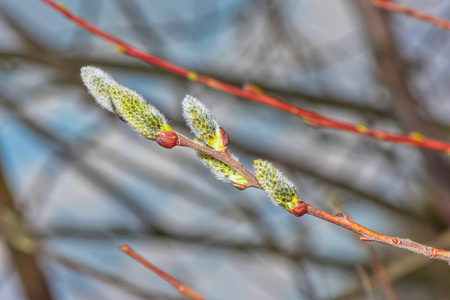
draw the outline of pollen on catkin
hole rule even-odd
[[[215,158],[198,151],[197,153],[200,158],[205,166],[209,168],[215,177],[219,180],[238,185],[248,186],[249,184],[247,180],[239,173],[234,169],[229,166],[223,162]],[[239,160],[232,154],[232,158],[237,161]]]
[[[146,102],[143,97],[136,92],[116,82],[109,74],[98,68],[91,66],[86,66],[81,68],[81,77],[88,90],[95,100],[100,106],[117,115],[124,120],[137,131],[145,137],[154,141],[158,132],[171,130],[171,128],[167,123],[164,116],[154,107]]]
[[[190,95],[186,95],[182,102],[183,112],[183,116],[185,119],[187,124],[195,136],[201,143],[218,151],[222,151],[226,148],[224,147],[220,132],[219,127],[216,120],[203,103],[202,103],[196,98]]]
[[[266,193],[272,200],[275,205],[281,206],[288,210],[294,207],[294,205],[298,200],[297,191],[294,185],[277,169],[270,163],[266,161],[260,160],[254,160],[254,167],[256,178],[258,182]]]

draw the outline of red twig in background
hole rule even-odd
[[[152,264],[134,251],[130,246],[126,245],[120,246],[120,250],[128,255],[149,269],[160,277],[165,280],[176,288],[179,294],[186,296],[194,300],[207,300],[196,293],[171,276]]]
[[[139,50],[115,37],[110,35],[75,15],[65,8],[65,6],[52,0],[40,0],[50,6],[64,15],[74,23],[107,41],[114,44],[119,51],[176,74],[189,79],[206,85],[214,89],[219,90],[249,100],[255,101],[286,112],[299,117],[306,123],[311,125],[328,128],[352,132],[372,137],[376,139],[404,144],[446,152],[450,155],[450,143],[426,138],[421,134],[413,132],[408,136],[401,135],[368,128],[362,124],[352,124],[331,119],[318,114],[283,102],[258,90],[250,88],[239,88],[219,81],[209,77],[203,76],[163,60]],[[387,2],[385,1],[376,1],[379,2]]]
[[[450,21],[448,20],[431,15],[406,7],[403,5],[399,4],[386,0],[371,0],[374,5],[383,9],[391,11],[396,13],[403,14],[421,21],[429,23],[437,26],[445,30],[450,30]]]

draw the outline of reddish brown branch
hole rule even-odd
[[[406,136],[370,129],[360,124],[355,125],[334,120],[283,102],[260,91],[252,89],[235,87],[205,76],[200,75],[172,64],[143,52],[104,32],[68,11],[65,7],[50,0],[40,0],[59,11],[73,22],[100,37],[116,45],[119,51],[142,60],[178,75],[239,97],[268,105],[302,118],[305,122],[316,126],[332,128],[366,135],[378,139],[411,145],[450,153],[450,143],[443,142],[426,138],[416,133]],[[301,201],[299,201],[291,212],[296,216],[300,216],[306,213],[347,229],[361,235],[360,240],[377,242],[406,250],[423,255],[431,259],[443,260],[450,264],[450,251],[442,250],[420,244],[405,238],[392,237],[375,232],[354,222],[343,214],[333,215],[327,213]],[[243,167],[232,158],[227,151],[219,152],[199,144],[179,135],[179,145],[193,148],[222,161],[243,175],[253,187],[259,187],[254,175]],[[132,251],[129,247],[125,246],[120,249],[158,274],[165,274],[171,281],[160,275],[178,288],[182,284],[158,269]],[[185,292],[184,287],[181,292]]]
[[[360,241],[367,241],[376,242],[407,250],[419,254],[423,255],[431,259],[442,260],[450,264],[450,251],[438,249],[417,243],[407,238],[403,238],[393,237],[378,233],[367,228],[353,221],[347,216],[340,214],[332,215],[305,203],[307,212],[306,213],[354,232],[360,235]]]
[[[347,229],[356,233],[361,236],[360,241],[368,241],[377,242],[395,247],[400,248],[419,254],[423,255],[431,259],[443,260],[450,264],[450,251],[442,250],[417,243],[409,239],[405,238],[392,237],[378,233],[354,222],[349,217],[342,214],[333,215],[316,208],[300,200],[296,202],[294,207],[289,211],[295,216],[299,217],[308,214],[319,218]],[[216,151],[203,145],[197,143],[177,133],[177,140],[176,145],[183,146],[195,149],[220,160],[232,167],[247,179],[251,187],[261,188],[253,174],[242,166],[229,155],[228,151]]]
[[[445,19],[444,19],[431,15],[412,9],[400,4],[394,3],[390,1],[386,0],[371,0],[374,5],[383,9],[391,11],[396,13],[403,14],[418,20],[435,25],[445,30],[450,30],[450,21]]]
[[[409,136],[400,135],[368,128],[361,124],[352,124],[325,117],[318,114],[283,102],[260,91],[257,92],[253,89],[239,88],[219,81],[209,77],[203,76],[178,66],[146,53],[110,35],[75,15],[68,10],[62,5],[51,0],[40,0],[50,6],[64,15],[74,23],[107,41],[115,45],[119,51],[142,60],[158,67],[196,82],[204,84],[214,89],[218,90],[249,100],[264,104],[299,117],[304,120],[304,122],[315,126],[347,131],[372,137],[376,139],[388,141],[420,147],[446,152],[450,154],[450,143],[440,141],[426,138],[418,134],[412,134]]]
[[[128,255],[149,269],[160,277],[165,280],[176,288],[179,294],[183,295],[195,300],[207,300],[202,297],[168,274],[152,264],[134,251],[130,246],[126,245],[121,245],[120,250]]]

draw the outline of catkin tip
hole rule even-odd
[[[182,101],[183,115],[188,126],[197,139],[203,144],[208,146],[218,151],[223,151],[227,145],[223,144],[228,140],[223,138],[217,122],[205,105],[196,98],[190,95],[186,95]]]
[[[104,71],[94,66],[85,66],[81,68],[80,73],[81,78],[84,84],[99,106],[111,112],[114,112],[114,109],[109,92],[109,89],[114,85],[118,85],[110,75]]]

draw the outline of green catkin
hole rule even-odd
[[[248,181],[239,173],[228,165],[217,159],[205,154],[201,152],[196,152],[202,161],[205,166],[209,168],[216,177],[219,180],[238,185],[242,185],[247,186],[249,185]],[[236,161],[238,161],[236,157],[232,156]]]
[[[185,119],[187,124],[197,139],[207,146],[216,150],[217,151],[222,151],[225,149],[219,129],[217,122],[215,119],[203,103],[202,103],[196,98],[190,95],[186,95],[182,102],[183,112],[183,116]]]
[[[115,114],[141,134],[148,139],[155,140],[158,133],[164,131],[172,130],[162,114],[155,108],[147,103],[142,96],[132,90],[117,83],[109,74],[98,68],[91,66],[86,66],[81,69],[81,77],[90,94],[92,95],[99,106]],[[196,141],[217,151],[224,151],[225,148],[219,127],[216,121],[207,108],[198,100],[194,97],[187,95],[183,101],[183,116],[196,137]],[[200,152],[197,153],[204,165],[208,167],[217,179],[236,185],[247,186],[249,185],[248,181],[240,174],[228,165],[217,159]],[[238,160],[233,155],[233,159]]]
[[[99,106],[106,109],[111,112],[116,114],[147,139],[155,140],[158,132],[171,130],[171,128],[167,123],[164,116],[154,107],[148,104],[141,95],[134,91],[117,83],[109,74],[98,68],[91,66],[86,66],[81,69],[81,77],[85,85]]]
[[[254,167],[256,178],[258,182],[266,193],[272,200],[275,205],[281,206],[288,210],[294,207],[294,205],[298,200],[297,191],[294,185],[277,169],[270,163],[266,161],[260,160],[254,160]]]
[[[224,151],[226,147],[223,143],[223,141],[219,127],[216,120],[203,103],[193,96],[186,95],[182,102],[183,114],[187,124],[191,129],[196,138],[195,139],[196,142],[211,148],[217,151]],[[224,181],[235,185],[248,186],[249,182],[242,175],[225,163],[201,152],[198,152],[198,155],[201,159],[204,165],[209,168],[218,180]],[[236,157],[232,156],[234,160],[238,161]]]

